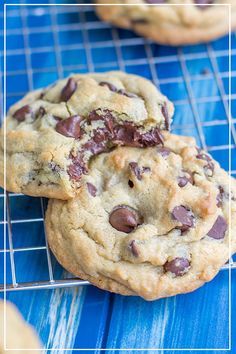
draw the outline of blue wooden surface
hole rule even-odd
[[[160,46],[141,39],[130,31],[120,30],[115,32],[120,40],[119,45],[113,46],[114,31],[107,25],[96,26],[98,20],[90,7],[81,17],[77,8],[43,7],[8,7],[7,14],[7,107],[18,100],[29,89],[44,86],[72,72],[85,72],[89,70],[103,71],[123,68],[128,72],[140,74],[152,80],[152,69],[156,72],[162,92],[175,102],[174,132],[195,136],[199,145],[205,142],[214,157],[221,163],[224,168],[228,169],[228,128],[227,117],[222,99],[222,93],[228,95],[228,45],[227,38],[220,39],[208,45],[189,46],[180,49]],[[51,290],[40,290],[13,292],[7,294],[7,298],[15,303],[28,321],[34,325],[43,343],[46,348],[98,348],[92,352],[99,353],[101,348],[110,348],[110,354],[117,348],[134,349],[142,348],[142,354],[149,348],[159,348],[161,354],[166,347],[173,354],[176,347],[181,352],[185,349],[222,349],[220,353],[230,353],[225,350],[229,344],[229,294],[228,271],[222,271],[213,281],[193,293],[153,302],[148,302],[136,297],[124,297],[107,293],[92,286]],[[15,251],[16,276],[18,282],[48,280],[48,270],[45,250],[29,251]],[[14,248],[40,247],[45,245],[43,223],[39,221],[15,223],[12,226]],[[11,217],[13,221],[42,218],[40,199],[22,196],[10,196]],[[231,354],[236,351],[236,287],[236,271],[232,271],[232,347]],[[236,38],[233,34],[232,41],[233,52],[232,59],[232,84],[233,94],[232,107],[233,123],[236,124]],[[66,274],[53,258],[54,279],[62,279]],[[232,139],[232,171],[236,174],[236,156],[235,141]],[[7,282],[11,284],[10,260],[7,254]],[[156,60],[152,67],[147,59],[147,47]],[[85,20],[94,26],[83,31],[80,25]],[[109,45],[105,48],[98,43],[102,41],[109,41]],[[86,49],[83,44],[86,37],[90,42]],[[0,201],[1,218],[2,222],[3,197]],[[0,266],[2,270],[3,256],[0,252]],[[0,249],[4,248],[2,235],[0,241]],[[0,284],[4,274],[0,271]],[[199,127],[204,139],[199,137]],[[1,236],[4,225],[0,225]],[[208,74],[202,75],[205,70]],[[122,63],[118,60],[120,55]]]

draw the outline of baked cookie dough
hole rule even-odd
[[[119,147],[111,152],[98,155],[90,162],[89,173],[83,180],[83,184],[77,197],[68,201],[50,200],[46,215],[46,231],[49,244],[58,261],[70,272],[86,280],[103,289],[126,295],[138,295],[148,300],[152,300],[192,291],[212,279],[236,249],[236,181],[228,175],[210,155],[196,147],[195,139],[178,136],[164,132],[164,146],[141,148]],[[229,213],[230,209],[232,214],[230,225]],[[230,181],[232,193],[228,190]],[[228,246],[232,237],[231,247]]]
[[[41,344],[34,331],[32,327],[27,324],[23,319],[21,315],[13,304],[6,302],[6,348],[11,350],[10,352],[14,354],[18,353],[42,353],[41,349]],[[0,354],[9,353],[8,350],[4,351],[4,302],[0,299]]]
[[[162,135],[160,130],[169,129],[173,113],[173,105],[166,97],[161,94],[151,82],[141,77],[120,72],[109,72],[100,74],[73,75],[68,79],[62,80],[45,89],[31,92],[10,109],[6,122],[6,189],[13,192],[22,193],[33,196],[42,196],[63,199],[67,199],[75,196],[81,183],[81,178],[88,172],[87,165],[90,157],[119,145],[142,147],[158,145],[162,143]],[[4,130],[2,127],[1,131],[0,154],[0,186],[4,186],[4,161],[3,157],[4,145]]]
[[[176,0],[163,1],[165,0],[122,0],[124,1],[114,0],[110,1],[106,0],[96,0],[96,4],[119,4],[115,6],[96,6],[96,11],[99,17],[103,20],[124,28],[131,29],[142,36],[147,37],[161,44],[178,45],[192,44],[210,41],[228,33],[230,20],[229,13],[229,8],[227,4],[231,4],[231,20],[232,28],[236,28],[236,0],[227,1],[227,0],[214,1],[206,0],[194,0],[196,1],[186,0],[181,2],[181,6],[172,5],[180,2]],[[132,6],[125,6],[120,4],[130,4]],[[155,6],[148,6],[150,4]]]

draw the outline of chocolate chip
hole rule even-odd
[[[142,178],[142,174],[150,171],[150,168],[148,167],[143,167],[141,168],[139,167],[137,162],[131,162],[130,161],[129,166],[131,169],[133,173],[134,173],[138,180],[141,180]]]
[[[104,152],[106,152],[108,149],[106,142],[95,142],[92,138],[91,140],[87,142],[87,143],[83,145],[83,148],[86,150],[88,150],[94,155]]]
[[[114,136],[114,138],[116,142],[121,144],[124,145],[136,147],[140,146],[139,145],[138,138],[139,140],[140,135],[138,132],[136,127],[131,123],[126,122],[122,125],[119,125],[115,126],[114,131],[115,138]]]
[[[179,177],[177,178],[179,187],[181,187],[181,188],[185,186],[189,181],[187,177],[183,176],[184,177]]]
[[[168,157],[171,151],[169,148],[163,147],[157,147],[157,152],[160,153],[163,158]]]
[[[83,173],[84,173],[83,168],[83,167],[78,164],[74,164],[74,163],[69,166],[67,171],[71,179],[75,181],[79,181],[80,180]]]
[[[75,181],[79,181],[81,178],[82,174],[87,174],[87,168],[83,159],[83,156],[78,154],[77,156],[70,156],[72,162],[69,166],[67,171],[71,179]]]
[[[129,245],[129,247],[132,253],[136,258],[137,256],[138,258],[139,254],[136,244],[136,241],[134,240],[132,240]]]
[[[121,205],[121,206],[116,207],[111,213],[109,217],[109,221],[112,226],[117,230],[122,232],[129,233],[133,231],[137,226],[141,224],[141,219],[138,214],[136,210],[125,205]]]
[[[164,104],[162,106],[161,110],[165,120],[165,129],[168,130],[170,129],[170,123],[168,111],[166,102],[164,102]]]
[[[179,176],[177,179],[179,187],[183,188],[186,184],[187,186],[187,183],[189,183],[193,184],[193,179],[192,175],[187,175],[189,176]]]
[[[96,143],[100,143],[108,140],[110,136],[110,134],[108,130],[103,128],[100,128],[96,130],[95,129],[93,139]]]
[[[108,82],[103,81],[98,84],[101,86],[107,86],[108,87],[110,91],[115,92],[117,92],[117,88],[112,84]]]
[[[71,137],[77,139],[81,137],[81,130],[80,123],[82,119],[80,116],[76,115],[65,119],[58,121],[55,128],[57,132],[67,137]]]
[[[89,192],[91,196],[95,197],[97,192],[97,188],[92,184],[88,182],[87,185],[88,192]]]
[[[14,112],[13,117],[14,118],[18,121],[21,122],[25,120],[27,114],[30,114],[32,111],[31,107],[29,105],[25,105],[23,106]]]
[[[158,144],[163,144],[163,138],[161,133],[159,129],[155,128],[146,133],[141,134],[138,129],[139,127],[135,126],[132,122],[123,122],[123,124],[115,124],[115,118],[112,113],[108,110],[103,110],[102,112],[94,111],[90,112],[87,118],[88,122],[100,120],[104,121],[106,129],[106,139],[111,140],[116,144],[121,145],[125,145],[135,147],[143,147],[154,146]]]
[[[77,88],[77,83],[73,78],[69,78],[66,84],[62,90],[61,93],[61,98],[60,96],[61,101],[63,101],[67,102],[71,97]]]
[[[46,113],[46,111],[44,107],[43,106],[39,106],[41,107],[38,109],[37,115],[36,113],[37,118],[42,118]]]
[[[137,98],[138,96],[136,94],[128,92],[123,89],[119,89],[117,92],[117,93],[125,96],[131,98]]]
[[[187,258],[178,257],[170,261],[168,261],[164,264],[164,268],[165,272],[170,272],[176,275],[177,276],[181,276],[185,274],[189,269],[190,265],[190,263]]]
[[[139,181],[140,180],[142,179],[141,172],[140,168],[139,168],[137,163],[135,162],[130,162],[129,165],[131,169]]]
[[[218,216],[214,224],[210,230],[207,234],[210,237],[216,239],[220,239],[224,238],[226,230],[227,230],[227,223],[225,219],[221,216]]]
[[[142,134],[138,131],[137,127],[136,127],[131,123],[126,121],[123,125],[115,126],[114,131],[115,137],[115,141],[124,145],[135,147],[145,147],[154,146],[159,144],[163,144],[163,139],[162,135],[159,130],[160,129],[155,128],[146,133]]]
[[[205,153],[201,153],[201,152],[196,155],[197,160],[198,159],[201,159],[207,161],[207,163],[204,167],[205,174],[210,177],[212,177],[214,170],[214,164],[210,156]]]
[[[176,220],[182,224],[182,226],[178,227],[176,228],[178,228],[183,232],[187,231],[190,228],[194,226],[194,216],[190,209],[189,209],[184,206],[180,205],[175,207],[172,212],[172,217]]]
[[[159,144],[164,144],[164,140],[162,135],[159,129],[157,128],[155,128],[144,134],[142,134],[139,140],[141,147],[146,147],[155,146]]]
[[[106,128],[110,133],[113,133],[114,117],[110,111],[106,109],[107,110],[104,110],[100,113],[97,112],[99,111],[91,111],[88,116],[87,119],[89,122],[100,120],[104,121]]]
[[[128,182],[129,187],[132,188],[134,187],[134,183],[130,180]]]

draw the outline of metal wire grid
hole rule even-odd
[[[223,79],[228,77],[228,73],[221,73],[218,67],[216,58],[222,56],[228,56],[228,50],[214,50],[211,43],[207,45],[207,56],[213,69],[213,75],[216,81],[219,92],[219,96],[203,97],[197,100],[194,96],[190,82],[191,78],[186,65],[186,60],[197,59],[201,59],[205,57],[206,53],[202,52],[192,53],[184,53],[183,49],[179,48],[176,55],[163,55],[160,57],[154,55],[152,45],[150,41],[135,37],[129,38],[120,38],[119,32],[116,28],[112,28],[108,25],[97,20],[91,22],[86,20],[86,15],[93,12],[92,6],[81,6],[79,10],[79,17],[80,23],[76,24],[71,23],[64,25],[58,24],[57,15],[64,12],[64,6],[51,6],[46,9],[50,15],[51,22],[49,26],[29,28],[27,24],[27,15],[36,10],[30,7],[21,6],[17,9],[11,9],[7,16],[20,16],[22,23],[22,29],[24,44],[24,48],[16,49],[9,49],[8,54],[14,55],[25,53],[26,61],[26,70],[17,70],[8,71],[7,75],[23,74],[27,76],[28,86],[29,90],[34,90],[33,73],[47,73],[53,69],[46,67],[32,70],[31,54],[51,50],[55,51],[56,61],[56,68],[59,79],[64,77],[64,70],[73,71],[83,70],[87,67],[88,71],[94,71],[99,65],[101,69],[116,66],[121,70],[126,70],[127,65],[137,65],[148,64],[153,82],[159,87],[162,83],[177,82],[180,78],[176,77],[161,79],[158,78],[156,67],[156,63],[170,63],[177,60],[180,64],[187,93],[187,99],[176,100],[175,104],[189,104],[193,113],[194,123],[200,143],[204,149],[214,151],[226,149],[234,149],[236,144],[236,133],[234,124],[231,125],[232,141],[231,145],[219,145],[208,147],[206,143],[204,134],[203,127],[228,124],[230,120],[230,116],[228,102],[229,97],[225,91],[223,83]],[[10,269],[12,281],[7,284],[7,290],[39,289],[75,286],[88,284],[89,283],[72,277],[68,277],[55,280],[51,255],[45,236],[43,246],[27,247],[14,248],[12,225],[23,223],[33,223],[44,222],[45,201],[41,198],[40,201],[42,217],[38,218],[20,219],[11,219],[10,198],[15,198],[21,196],[21,194],[6,193],[6,204],[8,240],[9,246],[6,250],[6,254],[9,254],[10,262]],[[44,281],[18,282],[16,274],[15,253],[27,251],[32,252],[44,249],[46,253],[48,272],[48,278]],[[201,122],[196,106],[198,102],[207,102],[221,100],[225,109],[227,120],[215,120],[207,122]],[[70,65],[66,66],[62,64],[61,50],[79,49],[77,48],[85,48],[87,65]],[[116,54],[117,60],[99,64],[95,66],[91,52],[93,48],[105,48],[109,46],[114,46]],[[41,47],[31,48],[29,41],[29,33],[42,33],[48,31],[52,31],[53,39],[53,47]],[[61,45],[58,34],[61,29],[65,30],[80,29],[82,33],[83,43]],[[146,58],[125,59],[122,54],[122,47],[143,44],[145,48]],[[100,41],[94,43],[90,43],[88,31],[91,29],[95,29],[110,28],[112,35],[112,40]],[[72,13],[78,13],[78,6],[68,6],[65,12]],[[18,92],[16,93],[8,94],[8,98],[22,96],[26,92]],[[14,35],[18,33],[19,29],[9,29],[8,34]],[[236,262],[230,259],[230,264],[231,268],[236,268]],[[183,129],[182,125],[177,125],[172,128]],[[236,100],[236,93],[234,93],[231,98]],[[232,55],[236,54],[236,49],[232,49]],[[5,287],[0,284],[0,292]],[[221,269],[228,269],[228,265],[226,265]],[[0,248],[0,255],[5,251]],[[232,72],[232,76],[236,76],[236,72]],[[1,193],[0,197],[3,198],[5,194]],[[236,124],[236,118],[231,121]],[[231,172],[236,175],[236,170]],[[1,220],[0,225],[5,223]]]

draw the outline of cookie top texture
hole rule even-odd
[[[104,289],[127,295],[138,295],[149,300],[192,291],[213,278],[228,259],[230,254],[236,251],[236,183],[209,154],[197,147],[194,139],[164,132],[164,145],[144,149],[125,147],[120,147],[109,153],[104,153],[91,160],[88,173],[83,180],[83,184],[77,197],[69,201],[50,200],[47,212],[46,227],[49,245],[60,263],[70,272]],[[231,224],[229,215],[231,212]]]
[[[10,108],[6,123],[6,186],[9,191],[31,195],[67,199],[75,196],[80,185],[81,179],[88,171],[87,166],[91,157],[101,152],[108,151],[115,146],[124,145],[139,147],[154,146],[162,143],[162,135],[160,130],[170,129],[173,112],[173,105],[166,97],[162,95],[150,81],[140,77],[119,72],[110,72],[99,74],[72,75],[68,78],[57,82],[48,88],[32,92],[26,96],[19,102]],[[2,136],[0,150],[0,185],[3,186],[3,136],[4,132],[2,127],[1,132]]]

